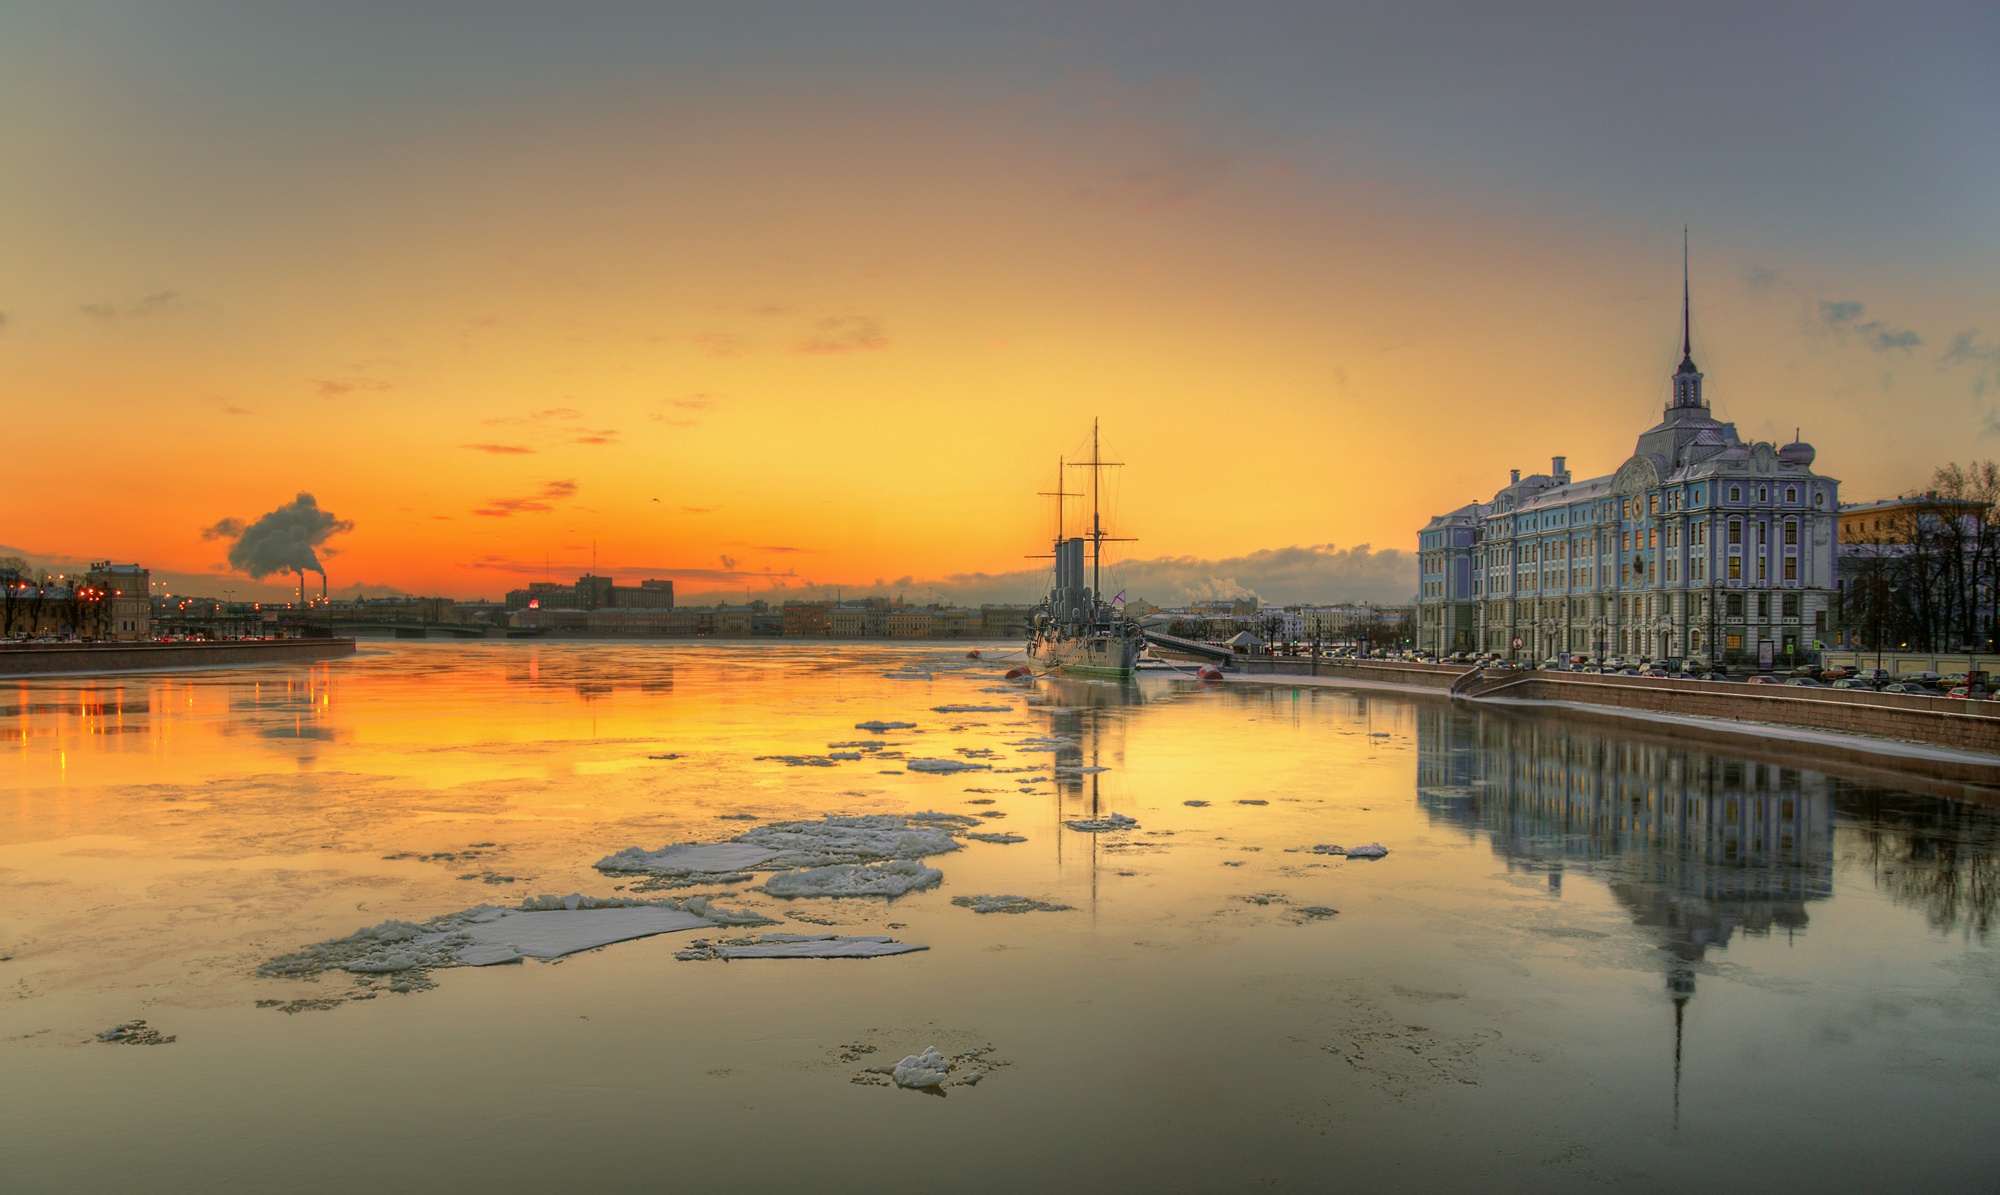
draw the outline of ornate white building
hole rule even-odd
[[[1548,474],[1514,477],[1493,499],[1434,517],[1420,533],[1419,647],[1432,652],[1493,651],[1508,657],[1539,660],[1562,655],[1741,662],[1802,660],[1827,633],[1828,610],[1836,589],[1838,481],[1815,473],[1811,444],[1742,443],[1733,424],[1715,421],[1702,394],[1703,376],[1692,361],[1684,283],[1683,358],[1672,378],[1672,397],[1659,423],[1639,436],[1634,453],[1612,475],[1574,482],[1559,456]]]

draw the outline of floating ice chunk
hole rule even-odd
[[[931,672],[913,669],[906,669],[882,674],[885,679],[910,680],[933,680]]]
[[[835,767],[833,759],[825,756],[769,755],[754,757],[758,761],[768,761],[781,762],[790,767]]]
[[[674,844],[649,852],[633,846],[600,860],[595,866],[600,871],[616,873],[700,874],[722,874],[756,867],[774,858],[780,853],[778,849],[739,841],[730,842]]]
[[[942,881],[942,872],[912,859],[898,859],[876,864],[838,864],[780,873],[767,880],[762,889],[769,895],[788,899],[806,897],[899,897],[910,892],[935,886]]]
[[[892,730],[909,729],[915,728],[916,723],[895,721],[868,721],[861,723],[855,724],[855,729],[879,733]]]
[[[1349,849],[1344,853],[1350,858],[1379,858],[1385,856],[1389,851],[1378,843],[1372,843]]]
[[[1264,799],[1239,799],[1236,803],[1240,805],[1253,806],[1264,806],[1268,805],[1268,801]]]
[[[1074,830],[1085,832],[1104,832],[1135,828],[1139,824],[1136,820],[1113,812],[1095,819],[1068,820],[1064,824]]]
[[[1111,770],[1105,767],[1092,765],[1057,765],[1054,770],[1057,775],[1082,775],[1102,773]]]
[[[1345,848],[1335,844],[1318,844],[1310,848],[1311,853],[1342,856],[1348,853]]]
[[[877,750],[887,746],[886,740],[872,739],[841,742],[836,742],[828,744],[830,750],[848,749],[870,751]]]
[[[1078,744],[1079,740],[1073,736],[1047,735],[1037,735],[1007,745],[1020,750],[1036,752],[1045,751],[1058,751]]]
[[[650,760],[676,760],[683,757],[678,753],[662,753],[660,754],[650,754],[646,757]]]
[[[949,1074],[949,1064],[934,1046],[929,1046],[920,1054],[908,1056],[897,1063],[891,1071],[891,1077],[898,1086],[914,1089],[936,1089]]]
[[[681,909],[657,907],[596,908],[567,907],[559,910],[510,911],[502,918],[470,925],[437,939],[460,936],[470,939],[470,950],[460,946],[453,954],[460,965],[483,966],[517,961],[521,958],[549,959],[641,937],[715,926],[715,922]],[[418,945],[429,945],[424,938],[417,939]]]
[[[1295,909],[1296,913],[1306,920],[1313,920],[1329,918],[1338,915],[1338,910],[1324,906],[1302,906]]]
[[[95,1035],[100,1042],[141,1045],[155,1045],[172,1043],[177,1040],[176,1035],[162,1035],[157,1029],[150,1026],[146,1020],[140,1019],[120,1024]]]
[[[920,758],[906,761],[905,766],[907,770],[921,773],[944,774],[980,770],[991,770],[990,765],[975,763],[963,760],[935,758]]]
[[[1004,705],[950,704],[931,707],[933,712],[951,714],[976,713],[998,713],[1011,712],[1013,707]]]
[[[997,844],[1015,844],[1027,841],[1024,836],[1008,833],[983,833],[975,832],[966,834],[967,839]]]
[[[1189,807],[1208,807],[1210,803],[1208,801],[1195,799],[1196,800],[1187,800],[1182,803]]]
[[[881,957],[928,950],[928,945],[903,943],[888,937],[869,935],[846,936],[830,934],[804,935],[779,933],[736,939],[698,940],[686,949],[676,952],[676,958],[685,961],[698,961],[758,958],[860,958]]]
[[[985,895],[956,896],[951,903],[957,906],[967,907],[980,914],[995,913],[1019,914],[1034,911],[1058,911],[1071,910],[1071,906],[1055,902],[1046,902],[1017,895]]]
[[[862,757],[862,753],[858,751],[831,751],[827,756],[828,760],[841,761],[859,761]]]
[[[769,848],[776,853],[761,865],[767,869],[895,859],[915,859],[960,849],[952,834],[980,824],[974,819],[960,815],[925,812],[900,817],[895,815],[829,816],[820,820],[765,825],[739,835],[734,841]]]

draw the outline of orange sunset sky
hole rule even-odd
[[[1095,415],[1123,469],[1116,512],[1158,600],[1245,590],[1273,600],[1409,597],[1417,526],[1563,454],[1580,477],[1613,471],[1660,408],[1678,348],[1682,224],[1691,225],[1695,352],[1717,410],[1750,438],[1808,438],[1850,502],[1914,488],[1942,461],[1994,455],[2000,427],[2000,93],[1993,7],[1543,7],[1502,16],[1405,6],[748,5],[671,7],[331,6],[324,12],[87,3],[0,14],[0,396],[8,428],[0,551],[41,561],[138,560],[178,591],[282,594],[227,569],[218,520],[251,520],[304,492],[351,528],[326,540],[330,586],[491,597],[550,572],[669,576],[685,598],[828,586],[975,601],[1030,597],[1026,555],[1045,548],[1055,458],[1082,445]]]

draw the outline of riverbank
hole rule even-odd
[[[351,655],[356,649],[355,640],[322,638],[173,643],[130,643],[27,645],[0,647],[0,678],[86,674],[115,674],[321,661]]]
[[[1247,668],[1224,674],[1229,682],[1389,689],[1455,699],[1522,713],[1546,712],[1642,727],[1650,734],[1671,738],[1749,740],[1800,763],[1815,759],[1851,764],[1891,774],[1905,783],[1918,778],[1952,785],[2000,790],[2000,703],[1854,691],[1532,671],[1489,675],[1467,684],[1468,669],[1388,661],[1310,661],[1280,658],[1246,660]]]

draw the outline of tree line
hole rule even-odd
[[[112,605],[104,591],[86,578],[56,576],[44,570],[31,569],[21,557],[0,557],[0,639],[25,635],[65,634],[72,638],[101,637],[110,618]]]
[[[1928,489],[1884,509],[1879,515],[1853,516],[1839,543],[1840,624],[1845,642],[1868,649],[1950,652],[1994,648],[1996,597],[2000,597],[2000,463],[1974,460],[1964,465],[1950,463],[1935,470]]]

